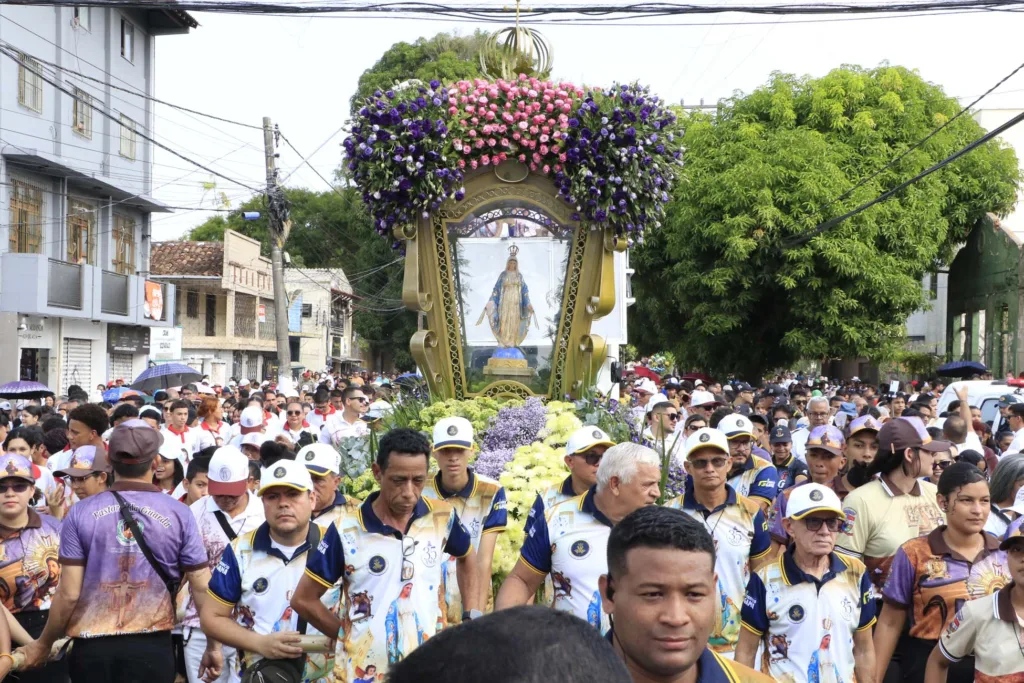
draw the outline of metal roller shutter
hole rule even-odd
[[[88,340],[69,338],[65,338],[63,348],[62,388],[65,393],[70,385],[78,385],[87,392],[92,389],[93,383],[91,369],[92,353],[92,341]]]
[[[109,356],[109,373],[108,380],[123,379],[126,384],[130,384],[134,378],[133,375],[133,355],[129,353],[111,353]]]

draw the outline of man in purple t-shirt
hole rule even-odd
[[[205,599],[210,575],[206,551],[190,509],[151,484],[163,436],[142,420],[132,419],[117,426],[110,436],[108,456],[117,479],[110,489],[71,506],[61,530],[60,558],[62,578],[52,602],[48,621],[41,636],[24,648],[28,666],[42,664],[55,641],[67,635],[75,640],[69,658],[70,679],[75,683],[172,683],[176,674],[170,633],[175,624],[174,602],[166,584],[143,553],[121,511],[115,492],[125,500],[147,546],[172,581],[187,580],[199,608]],[[222,665],[214,652],[200,664],[202,672],[216,678]]]

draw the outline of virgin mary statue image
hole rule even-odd
[[[514,245],[509,248],[510,254],[504,271],[499,274],[489,299],[476,323],[478,327],[486,317],[499,346],[503,348],[517,348],[527,336],[529,322],[533,319],[535,326],[539,329],[529,297],[529,293],[527,285],[518,269],[518,247]]]

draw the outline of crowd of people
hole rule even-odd
[[[776,680],[786,683],[1023,682],[1024,670],[1024,456],[1024,406],[1010,393],[999,404],[1010,435],[988,431],[964,392],[940,415],[936,383],[892,395],[859,381],[811,383],[792,375],[758,385],[628,377],[619,396],[630,394],[635,441],[616,443],[596,425],[578,429],[565,445],[565,480],[538,495],[525,519],[511,519],[502,484],[472,470],[478,436],[466,418],[446,417],[424,432],[381,426],[399,396],[389,378],[324,376],[282,390],[241,380],[222,387],[201,383],[105,403],[73,386],[66,397],[16,406],[0,403],[0,605],[0,673],[26,681],[80,681],[340,683],[552,680],[648,683],[732,683]],[[362,501],[343,496],[339,439],[372,434],[376,447],[372,471],[378,487]],[[523,528],[525,538],[517,564],[499,586],[491,580],[496,539],[510,524]],[[675,496],[663,490],[664,467],[681,466],[686,476]]]

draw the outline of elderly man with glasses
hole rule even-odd
[[[793,454],[802,461],[806,462],[806,446],[808,438],[813,430],[818,427],[827,425],[831,416],[828,399],[821,396],[817,396],[810,399],[806,405],[806,416],[808,420],[808,427],[804,429],[798,429],[792,434],[793,444]]]

